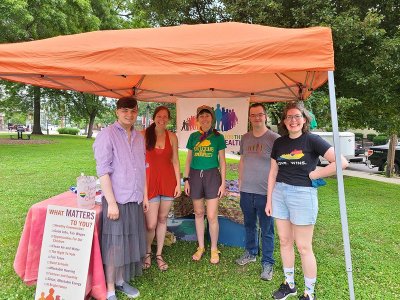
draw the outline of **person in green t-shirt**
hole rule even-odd
[[[191,134],[188,140],[187,145],[188,152],[183,180],[185,183],[185,193],[192,198],[194,207],[196,231],[198,242],[198,246],[197,251],[193,254],[192,259],[196,261],[200,260],[205,251],[204,240],[204,233],[205,229],[204,222],[204,217],[205,209],[204,200],[207,200],[207,217],[211,242],[211,257],[210,262],[214,264],[219,263],[219,252],[217,245],[219,231],[218,216],[218,201],[223,195],[225,191],[225,173],[226,169],[225,154],[226,145],[223,135],[218,132],[214,127],[215,121],[214,110],[208,106],[204,105],[197,108],[197,120],[200,126],[200,130]]]

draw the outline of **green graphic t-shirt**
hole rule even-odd
[[[187,145],[187,149],[192,150],[193,154],[191,164],[191,168],[199,170],[205,170],[219,167],[219,160],[218,155],[219,151],[226,148],[224,137],[222,134],[217,135],[217,136],[213,133],[209,135],[206,139],[200,142],[201,133],[198,131],[191,134],[188,140]]]

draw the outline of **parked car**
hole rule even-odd
[[[360,155],[364,155],[365,153],[365,148],[362,148],[364,147],[360,144],[356,143],[355,148],[355,154],[354,154],[356,157]]]
[[[389,143],[388,144],[376,146],[373,146],[369,148],[368,153],[367,164],[372,167],[378,167],[378,171],[383,171],[385,169],[387,162],[387,155],[388,151]],[[399,174],[400,166],[400,142],[398,142],[395,152],[394,170],[396,174]]]

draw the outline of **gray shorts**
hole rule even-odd
[[[218,191],[220,186],[222,182],[220,173],[218,168],[214,168],[206,170],[197,170],[191,168],[189,173],[190,195],[191,199],[211,199],[218,198]]]

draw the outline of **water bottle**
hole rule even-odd
[[[97,179],[96,182],[96,191],[95,200],[95,204],[101,205],[102,203],[102,196],[103,196],[101,188],[100,179]]]
[[[96,177],[94,176],[86,176],[82,173],[81,172],[81,176],[77,177],[77,204],[78,208],[91,209],[95,206],[96,186]]]

